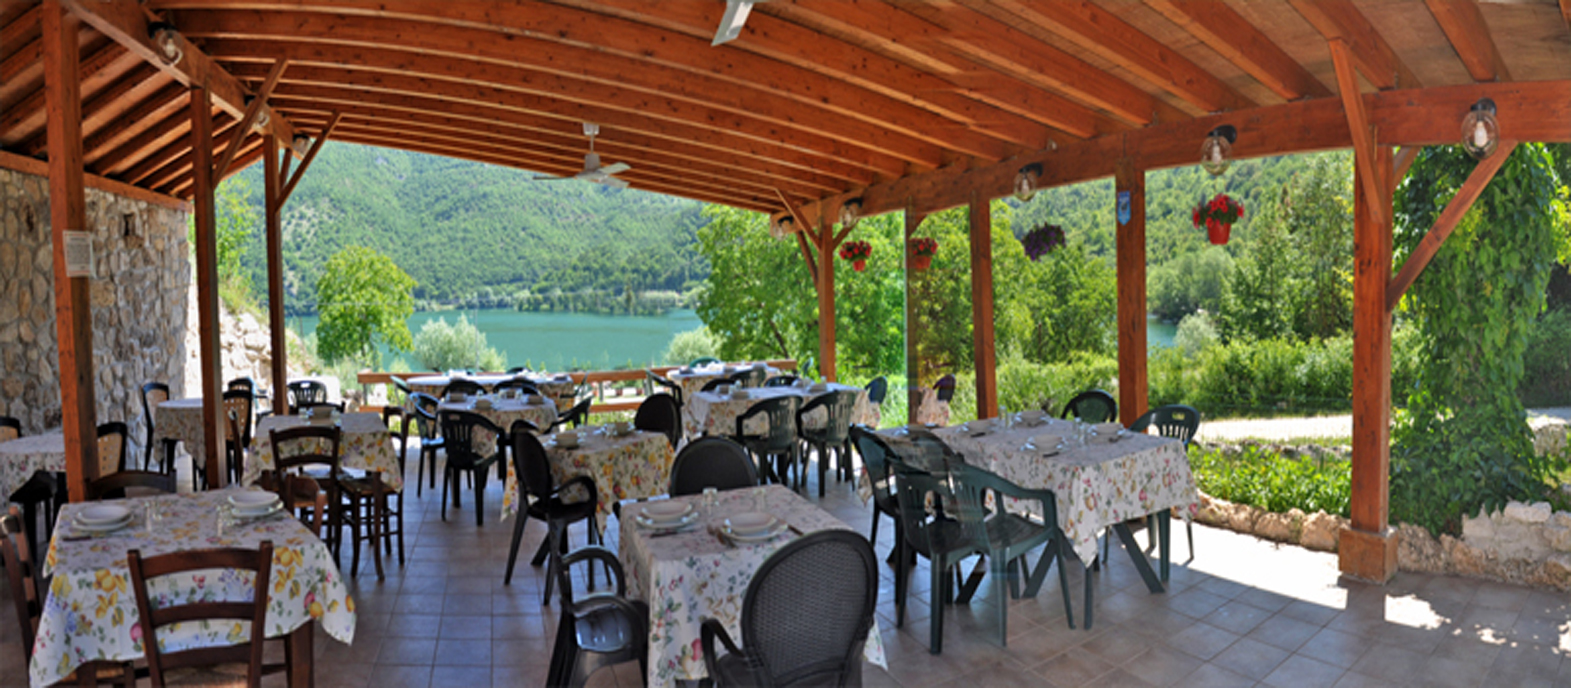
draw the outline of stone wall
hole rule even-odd
[[[143,429],[140,388],[145,381],[165,381],[178,397],[185,389],[185,340],[187,291],[191,282],[187,213],[90,189],[86,191],[88,230],[92,231],[95,266],[90,285],[97,412],[99,421],[123,420],[130,425],[135,446],[142,447]],[[25,433],[32,434],[61,426],[61,415],[49,203],[46,178],[0,168],[0,361],[4,367],[0,382],[0,413],[20,418]]]

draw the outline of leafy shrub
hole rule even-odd
[[[473,326],[462,313],[455,324],[449,326],[444,317],[425,323],[414,339],[414,358],[424,369],[442,371],[451,369],[502,370],[507,367],[505,356],[495,349],[488,346],[486,335]]]
[[[1285,512],[1295,507],[1309,514],[1319,510],[1343,516],[1349,516],[1350,480],[1350,462],[1339,458],[1291,459],[1257,445],[1246,445],[1239,454],[1227,456],[1220,450],[1192,446],[1189,451],[1190,464],[1198,487],[1207,494],[1230,501],[1254,506],[1274,512]]]
[[[700,327],[696,329],[675,334],[669,344],[663,358],[666,363],[673,365],[684,365],[691,361],[703,357],[717,357],[720,343],[706,327]]]
[[[1000,408],[1012,411],[1043,408],[1056,415],[1065,403],[1076,394],[1087,389],[1100,388],[1116,394],[1117,361],[1113,358],[1088,354],[1076,354],[1066,363],[1042,364],[1034,363],[1013,352],[1006,352],[996,367]],[[951,418],[954,423],[976,418],[975,379],[974,371],[957,373],[957,392],[951,404]]]
[[[1220,342],[1220,338],[1212,318],[1204,313],[1193,313],[1183,317],[1178,326],[1174,339],[1174,346],[1182,350],[1186,356],[1193,357],[1203,350]]]
[[[1571,356],[1566,355],[1571,349],[1571,310],[1553,310],[1543,314],[1527,332],[1527,340],[1523,358],[1524,375],[1517,394],[1524,404],[1532,407],[1561,406],[1571,404]]]

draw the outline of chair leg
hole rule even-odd
[[[414,483],[417,491],[417,498],[421,497],[424,480],[427,450],[423,443],[419,454]],[[434,464],[434,451],[432,461]]]
[[[548,535],[545,544],[547,548],[548,558],[545,585],[543,589],[542,605],[549,606],[557,572],[557,568],[560,564],[560,556],[557,552],[558,546],[565,534],[560,532],[562,525],[555,521],[548,521]]]
[[[1006,562],[1000,557],[994,556],[992,562],[993,586],[994,590],[995,604],[998,610],[998,638],[1000,646],[1007,647],[1007,609],[1010,601],[1006,594],[1006,584],[1014,582],[1013,578],[1007,574],[1006,570],[1014,568],[1014,560]]]
[[[476,488],[475,500],[476,518],[477,527],[483,525],[484,501],[484,496],[489,472],[487,468],[483,468],[472,472],[475,474]]]
[[[897,628],[903,627],[906,605],[906,593],[909,575],[911,569],[905,565],[905,545],[903,540],[898,540],[895,550],[896,560],[895,569],[895,597],[897,617]]]
[[[938,558],[930,561],[931,582],[930,597],[931,614],[930,625],[930,654],[936,655],[941,653],[942,643],[942,631],[944,603],[947,597],[946,592],[949,587],[948,567],[944,565]]]
[[[386,530],[383,525],[386,517],[386,497],[384,492],[372,495],[369,499],[370,515],[370,541],[374,563],[379,581],[385,579],[382,557],[383,540],[386,536]]]
[[[871,545],[876,547],[876,543],[879,523],[882,515],[877,506],[875,496],[875,503],[872,510],[872,521],[870,531],[870,536],[869,541]]]
[[[528,520],[527,508],[521,505],[511,540],[510,550],[504,576],[504,585],[510,585],[516,562],[526,521]]]
[[[404,521],[404,511],[406,507],[401,493],[399,496],[399,508],[396,515],[398,544],[398,561],[401,568],[405,565]]]
[[[826,488],[825,484],[828,471],[829,449],[828,444],[815,446],[818,452],[818,490],[820,499],[825,498],[826,492]]]
[[[1191,520],[1186,521],[1186,534],[1188,545],[1189,557],[1192,561],[1195,557],[1193,530],[1193,521]]]
[[[443,475],[441,498],[441,520],[446,521],[447,502],[450,471],[444,470]]]
[[[358,565],[360,558],[363,519],[359,498],[351,498],[349,505],[349,510],[352,517],[349,521],[351,536],[352,555],[351,572],[351,577],[357,577]]]
[[[550,553],[551,542],[548,537],[540,546],[531,560],[532,567],[539,567],[545,563]]]

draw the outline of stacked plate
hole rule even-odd
[[[282,503],[277,494],[271,492],[257,491],[247,491],[228,496],[228,501],[235,516],[241,518],[255,518],[267,516],[277,512],[282,508]]]
[[[660,500],[644,504],[634,521],[640,526],[649,529],[663,530],[679,528],[690,524],[698,518],[698,513],[689,502],[678,502],[670,500]]]
[[[1018,417],[1023,424],[1033,427],[1041,425],[1045,423],[1047,419],[1047,414],[1041,410],[1027,410],[1019,413]]]
[[[1105,441],[1115,441],[1119,436],[1125,432],[1125,428],[1117,422],[1098,423],[1092,428],[1097,436]]]
[[[726,519],[722,528],[724,535],[733,541],[745,543],[766,541],[778,536],[788,528],[785,524],[771,514],[757,512],[749,512],[732,516]]]
[[[109,504],[96,504],[85,507],[76,513],[73,519],[73,525],[79,530],[89,532],[109,532],[123,528],[130,524],[132,517],[131,511],[124,506]]]

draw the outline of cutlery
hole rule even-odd
[[[803,536],[805,533],[799,528],[792,524],[787,524],[790,531],[798,536]]]

